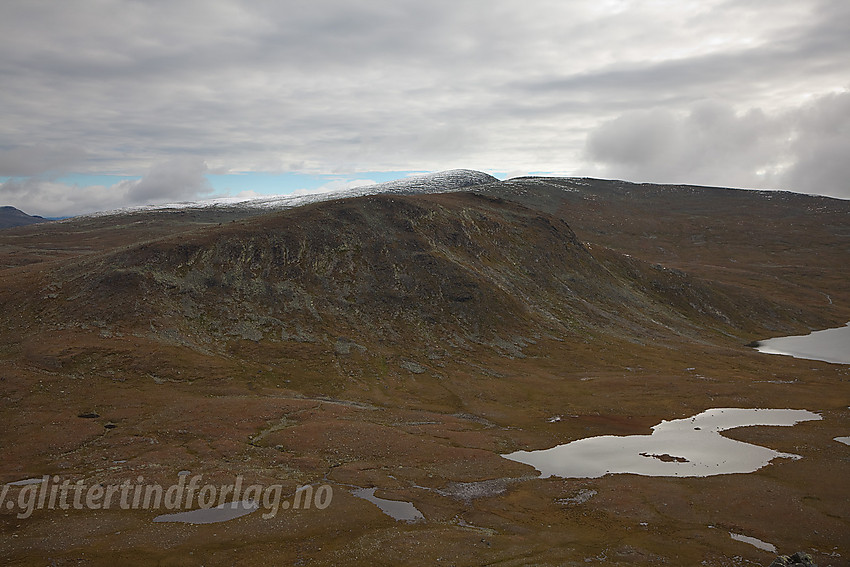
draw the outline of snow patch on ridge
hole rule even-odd
[[[259,197],[247,199],[236,197],[227,197],[200,201],[171,203],[130,207],[84,215],[91,217],[147,211],[156,211],[178,209],[257,209],[270,211],[297,207],[319,202],[370,195],[385,194],[409,195],[416,194],[429,194],[459,191],[469,187],[497,181],[498,179],[484,172],[465,169],[455,169],[431,174],[413,176],[392,181],[321,193]]]

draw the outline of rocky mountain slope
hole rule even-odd
[[[17,318],[41,321],[38,333],[89,326],[110,334],[159,329],[164,341],[177,341],[192,348],[220,350],[243,341],[279,344],[294,341],[320,343],[330,350],[340,338],[373,348],[382,343],[404,350],[484,345],[506,354],[520,354],[523,346],[544,336],[573,340],[608,337],[644,342],[684,335],[696,338],[708,335],[744,337],[767,327],[791,329],[805,319],[796,308],[772,302],[747,291],[638,260],[604,248],[588,249],[562,219],[501,199],[466,193],[398,196],[379,195],[314,204],[108,251],[54,266],[40,274],[42,289],[34,294],[30,285],[3,305],[17,316],[7,322],[9,330],[18,328]]]
[[[844,260],[850,256],[850,201],[781,191],[759,191],[709,187],[628,183],[621,181],[575,178],[520,178],[481,187],[479,192],[508,199],[565,219],[583,240],[694,275],[748,289],[764,297],[787,302],[821,314],[821,321],[809,323],[815,326],[826,326],[850,318],[846,308],[850,286]]]

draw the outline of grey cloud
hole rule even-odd
[[[802,3],[789,0],[710,0],[670,4],[626,3],[620,11],[597,1],[499,0],[404,2],[393,0],[286,2],[227,0],[144,2],[106,0],[63,3],[35,0],[0,3],[0,74],[5,78],[0,103],[5,113],[0,148],[62,145],[87,148],[88,156],[69,170],[142,175],[152,164],[177,156],[202,156],[214,171],[285,171],[295,164],[307,172],[440,169],[454,166],[484,169],[585,173],[585,137],[597,127],[631,111],[658,113],[657,120],[676,121],[707,100],[715,100],[735,114],[758,107],[771,116],[798,104],[801,93],[823,94],[846,84],[848,10],[842,0]],[[772,121],[750,119],[746,127],[757,128],[758,148],[769,147],[776,130]],[[138,187],[136,196],[161,196],[164,185]],[[752,176],[736,177],[729,173],[726,183],[747,184]],[[658,125],[659,142],[670,139]]]
[[[662,109],[626,113],[600,126],[588,136],[586,148],[588,159],[598,165],[603,175],[646,181],[788,189],[845,198],[850,197],[850,164],[845,156],[850,155],[850,92],[822,96],[805,105],[771,116],[757,109],[738,114],[728,106],[715,102],[698,103],[688,113],[676,113]]]
[[[547,78],[536,81],[513,84],[512,88],[518,92],[562,95],[578,97],[595,95],[616,100],[625,96],[635,105],[650,106],[668,100],[693,100],[703,98],[706,93],[731,99],[764,94],[778,85],[772,84],[778,77],[785,76],[785,82],[802,83],[805,78],[837,72],[841,60],[850,55],[850,42],[844,41],[839,51],[828,44],[814,54],[803,49],[807,45],[791,44],[777,44],[665,61],[642,61],[614,64],[604,68],[561,78]]]
[[[196,200],[207,196],[213,191],[203,174],[208,170],[204,161],[188,155],[155,164],[141,179],[121,181],[111,186],[91,186],[81,187],[38,177],[22,179],[12,179],[0,184],[0,201],[18,208],[28,213],[46,216],[67,216],[137,205],[162,204],[184,200]]]
[[[521,78],[511,82],[509,88],[517,99],[535,101],[540,108],[584,104],[598,116],[627,107],[634,109],[653,109],[662,106],[672,110],[685,111],[699,100],[721,100],[739,107],[781,107],[803,92],[817,92],[826,84],[828,89],[846,86],[845,62],[850,56],[850,43],[846,31],[850,26],[850,3],[831,0],[808,3],[768,2],[757,0],[743,2],[737,1],[722,4],[695,16],[684,29],[700,38],[699,21],[717,21],[706,29],[706,40],[714,33],[724,34],[721,24],[730,27],[725,33],[731,44],[727,47],[694,54],[676,55],[674,47],[669,57],[646,57],[647,50],[632,50],[638,56],[626,57],[576,72]],[[664,35],[668,31],[650,29],[647,33]],[[746,38],[748,34],[754,35],[753,41],[733,41]],[[784,10],[788,12],[782,19],[775,16]],[[762,38],[755,37],[762,27]]]
[[[850,198],[850,114],[850,92],[826,96],[805,107],[799,112],[793,125],[795,136],[791,145],[795,161],[784,177],[785,186],[797,190],[846,198]]]
[[[134,203],[162,202],[163,199],[178,200],[195,198],[212,190],[204,175],[207,171],[207,167],[204,161],[198,158],[189,156],[176,158],[154,165],[146,175],[136,182],[130,182],[127,192],[127,197]]]
[[[72,166],[81,163],[86,157],[86,152],[79,147],[67,144],[51,145],[39,143],[34,145],[22,146],[5,149],[0,148],[0,176],[17,177],[26,177],[47,174],[47,173],[65,171]]]
[[[781,126],[757,110],[737,115],[729,106],[716,102],[704,102],[696,105],[688,113],[679,114],[663,109],[628,113],[602,125],[588,136],[587,150],[590,160],[606,164],[606,173],[641,181],[657,181],[762,187],[778,165],[775,161],[778,157],[776,140]]]
[[[53,181],[33,177],[19,180],[10,180],[0,184],[0,198],[3,203],[14,206],[27,213],[50,217],[70,216],[100,210],[120,208],[128,203],[125,189],[117,185],[111,188],[100,186],[77,187]]]

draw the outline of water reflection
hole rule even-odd
[[[735,540],[750,544],[759,549],[772,553],[776,553],[777,549],[774,545],[763,541],[753,537],[734,533],[730,533],[731,538]]]
[[[816,360],[840,364],[850,364],[850,322],[844,327],[815,331],[807,335],[781,337],[764,340],[757,343],[756,349],[762,353],[786,355],[798,358]]]
[[[375,496],[376,488],[361,488],[352,490],[352,494],[358,497],[369,501],[376,505],[387,515],[398,521],[415,522],[424,521],[424,515],[410,502],[390,500],[385,499]]]
[[[252,513],[259,509],[259,505],[255,502],[251,501],[238,501],[223,504],[214,508],[200,509],[184,512],[160,515],[154,518],[153,522],[176,522],[194,524],[204,524],[224,522],[244,516]]]
[[[707,410],[693,417],[662,422],[654,427],[652,435],[604,436],[582,439],[548,449],[535,451],[519,451],[501,456],[508,459],[530,465],[537,469],[543,478],[554,476],[566,478],[596,478],[611,473],[617,474],[628,473],[649,476],[699,477],[756,471],[777,457],[796,459],[801,457],[721,436],[720,432],[738,427],[759,425],[790,426],[802,421],[821,420],[821,415],[805,410],[779,409],[748,409],[725,408]]]

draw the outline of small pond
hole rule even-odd
[[[252,513],[259,509],[259,505],[255,502],[249,501],[237,501],[223,504],[213,508],[201,509],[177,513],[160,515],[154,518],[153,522],[176,522],[192,524],[204,524],[224,522],[238,518]]]
[[[731,538],[737,541],[747,543],[757,548],[770,553],[776,553],[776,547],[772,544],[753,537],[730,532]]]
[[[424,516],[411,502],[390,500],[377,497],[374,492],[378,489],[374,488],[361,488],[352,490],[352,494],[358,497],[369,501],[376,505],[387,515],[398,521],[403,521],[411,523],[415,522],[424,521]]]
[[[850,323],[842,327],[815,331],[806,335],[779,337],[756,342],[755,348],[762,353],[792,356],[796,358],[816,360],[839,364],[850,364]]]
[[[565,478],[595,478],[610,474],[630,473],[647,476],[701,477],[725,474],[754,472],[777,458],[799,459],[798,455],[783,453],[764,447],[731,439],[722,435],[722,431],[745,426],[790,426],[803,421],[820,420],[822,416],[806,410],[717,408],[710,409],[692,417],[662,422],[654,427],[651,435],[603,436],[582,439],[543,450],[531,451],[519,451],[501,456],[508,459],[530,465],[537,469],[543,479],[554,476]]]

